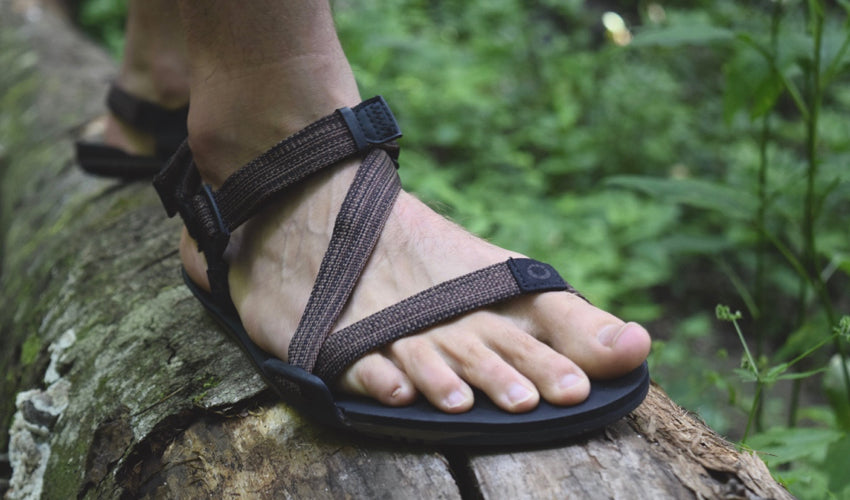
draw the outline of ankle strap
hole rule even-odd
[[[155,156],[163,160],[167,160],[185,139],[187,135],[188,106],[172,109],[167,109],[155,103],[130,94],[115,84],[112,84],[107,95],[106,103],[109,110],[123,121],[142,131],[152,134],[155,140]]]
[[[219,304],[230,304],[227,280],[227,266],[223,257],[231,232],[258,212],[271,198],[316,172],[377,147],[387,150],[395,162],[398,156],[398,147],[393,141],[401,136],[401,131],[389,107],[380,95],[361,103],[353,108],[343,108],[319,120],[279,143],[241,168],[225,181],[217,192],[202,180],[187,143],[182,144],[160,173],[154,179],[154,184],[169,217],[180,214],[190,235],[196,240],[208,263],[208,275],[213,294]]]

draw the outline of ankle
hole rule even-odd
[[[125,62],[118,77],[117,82],[122,89],[136,96],[156,104],[167,109],[176,109],[187,105],[189,98],[189,72],[185,57],[181,54],[163,53],[151,58],[143,58],[137,57],[130,61]]]
[[[192,84],[192,104],[188,120],[189,142],[195,160],[204,178],[214,186],[218,186],[237,169],[279,142],[340,107],[356,105],[360,101],[359,94],[346,64],[341,71],[334,62],[316,56],[307,61],[283,61],[250,69],[240,68],[238,75],[229,75],[227,69],[217,69],[199,84]],[[336,82],[328,85],[317,85],[316,82]]]

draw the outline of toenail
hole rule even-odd
[[[579,383],[581,379],[578,375],[570,373],[562,377],[559,384],[559,388],[563,390],[567,389]]]
[[[609,324],[603,327],[598,331],[597,338],[600,343],[607,347],[613,347],[620,334],[624,330],[626,325]]]
[[[466,401],[466,395],[460,391],[455,390],[448,397],[444,399],[444,404],[446,408],[451,409],[459,407],[463,405]]]
[[[529,399],[533,394],[528,388],[521,384],[514,383],[509,386],[507,394],[508,399],[511,405],[516,405],[521,403]]]

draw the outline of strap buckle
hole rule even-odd
[[[354,139],[358,151],[363,151],[372,147],[390,142],[402,136],[401,130],[390,108],[382,96],[377,96],[362,102],[353,108],[346,107],[338,109]]]
[[[224,221],[210,185],[204,183],[194,199],[195,210],[192,216],[194,229],[189,227],[189,220],[185,221],[189,231],[196,240],[207,261],[207,274],[213,296],[219,304],[230,304],[228,277],[229,266],[224,259],[224,253],[229,243],[231,233]]]

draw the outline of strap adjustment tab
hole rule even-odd
[[[377,96],[362,102],[353,108],[344,107],[338,110],[354,139],[358,151],[363,151],[371,147],[387,143],[399,138],[402,136],[400,128],[390,108],[382,96]]]

